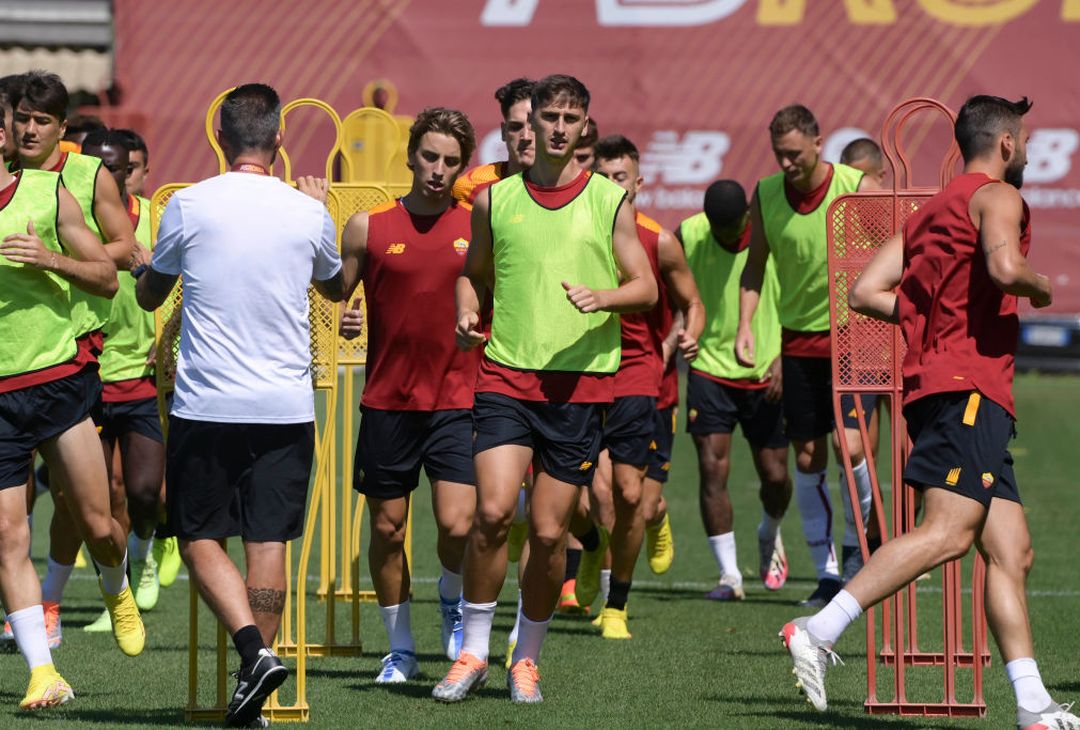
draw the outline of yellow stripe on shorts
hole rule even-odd
[[[977,392],[972,392],[969,397],[963,418],[962,423],[967,426],[974,426],[976,419],[978,409],[981,402],[981,394]]]

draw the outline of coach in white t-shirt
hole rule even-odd
[[[180,349],[168,438],[166,468],[168,524],[180,540],[181,553],[204,599],[231,633],[241,658],[241,671],[227,717],[229,724],[245,725],[258,718],[264,699],[287,678],[287,671],[270,649],[279,625],[285,594],[285,543],[301,535],[313,456],[314,400],[311,372],[308,289],[312,283],[323,296],[339,302],[344,294],[335,223],[322,203],[268,174],[281,142],[279,97],[271,87],[249,83],[233,90],[222,103],[218,138],[232,171],[176,192],[163,214],[151,265],[138,279],[137,294],[140,305],[149,310],[161,305],[180,276],[184,287]],[[217,540],[239,534],[244,542],[247,570],[246,582]]]

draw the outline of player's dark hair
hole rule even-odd
[[[462,169],[468,164],[475,149],[476,145],[474,128],[466,115],[462,111],[439,107],[428,107],[418,114],[409,131],[408,153],[410,157],[416,152],[423,136],[430,132],[442,133],[452,137],[458,142],[461,150]]]
[[[1009,131],[1015,136],[1019,135],[1021,118],[1031,109],[1032,103],[1026,96],[1017,101],[1010,101],[1001,97],[985,95],[976,95],[968,99],[961,108],[955,123],[955,137],[965,163],[985,154],[991,150],[1002,132]]]
[[[588,124],[586,129],[579,140],[576,149],[586,149],[591,147],[595,147],[599,139],[599,135],[598,124],[596,120],[590,116]]]
[[[597,160],[616,160],[624,157],[628,157],[638,163],[640,159],[638,148],[629,139],[622,135],[610,135],[597,141],[594,146],[594,154]],[[579,147],[584,146],[579,143]]]
[[[560,97],[565,97],[570,103],[580,106],[587,114],[590,101],[590,95],[588,90],[579,80],[572,76],[561,74],[556,74],[545,77],[536,83],[532,93],[532,107],[534,111]]]
[[[280,127],[281,102],[277,92],[270,86],[259,83],[250,83],[238,86],[226,96],[220,108],[221,130],[222,136],[234,154],[249,150],[271,151],[275,149],[275,140]]]
[[[40,70],[34,70],[23,75],[19,96],[12,102],[16,105],[24,101],[31,110],[45,113],[54,116],[61,122],[65,121],[70,100],[68,92],[60,77],[56,74]]]
[[[149,155],[147,146],[142,136],[137,132],[133,130],[124,128],[126,129],[118,129],[114,130],[122,139],[125,147],[131,152],[142,152],[146,163],[149,163]]]
[[[849,165],[860,160],[867,160],[877,167],[883,167],[883,156],[881,148],[873,139],[864,137],[855,139],[847,144],[841,152],[840,163]]]
[[[746,193],[741,184],[734,180],[728,179],[722,179],[714,182],[705,190],[703,209],[711,227],[722,228],[734,225],[742,220],[749,208]]]
[[[100,128],[91,129],[81,143],[81,147],[84,153],[91,154],[86,152],[87,148],[95,149],[103,147],[118,147],[130,151],[126,144],[125,138],[116,130],[109,129],[104,126]]]
[[[511,107],[521,101],[531,99],[536,82],[528,78],[522,77],[513,80],[498,88],[494,95],[499,104],[504,121],[508,116]]]
[[[92,131],[106,129],[107,127],[99,117],[92,115],[75,114],[67,119],[66,134],[67,136],[83,133],[88,133]]]
[[[784,107],[776,113],[770,123],[769,128],[770,135],[774,138],[784,136],[793,130],[797,130],[808,136],[817,137],[820,132],[818,123],[812,112],[806,107],[800,104],[794,104]]]
[[[24,80],[24,74],[14,74],[0,77],[0,106],[7,106],[13,109],[17,105],[23,84]]]

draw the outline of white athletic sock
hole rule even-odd
[[[774,518],[763,510],[761,522],[759,523],[758,530],[759,539],[766,540],[773,540],[777,535],[783,518]]]
[[[551,620],[551,616],[544,621],[534,622],[521,614],[520,618],[521,626],[517,644],[512,656],[512,664],[526,658],[531,659],[534,663],[538,663],[541,648],[549,625]]]
[[[400,604],[392,606],[378,606],[389,640],[390,651],[401,651],[415,653],[415,646],[411,630],[411,617],[410,602],[406,601]]]
[[[796,470],[795,477],[795,494],[802,521],[804,534],[819,581],[824,578],[839,580],[839,572],[831,532],[832,513],[825,470],[814,473],[806,473]]]
[[[1005,669],[1008,677],[1013,686],[1018,706],[1030,712],[1037,713],[1047,708],[1053,701],[1043,684],[1036,662],[1033,658],[1020,658],[1007,663]]]
[[[865,530],[869,517],[872,498],[872,488],[869,474],[868,463],[865,459],[852,469],[855,483],[858,492],[860,509]],[[859,543],[856,524],[846,477],[842,469],[839,481],[845,512],[845,532],[841,543],[847,547],[857,547]]]
[[[738,569],[736,551],[735,535],[733,531],[726,533],[708,537],[708,541],[712,550],[714,557],[722,575],[741,579],[741,573]]]
[[[39,666],[52,663],[51,653],[49,649],[46,634],[44,612],[41,603],[7,614],[7,619],[10,624],[15,642],[31,670]]]
[[[442,573],[438,585],[439,594],[444,603],[449,603],[459,600],[461,596],[463,584],[462,575],[451,571],[442,566]]]
[[[808,620],[807,629],[814,637],[831,645],[835,644],[845,629],[861,615],[862,609],[854,597],[845,590],[841,590],[826,606]]]
[[[600,597],[606,602],[610,590],[611,574],[611,569],[602,569],[600,573]]]
[[[125,552],[125,556],[119,565],[110,567],[102,565],[95,560],[94,562],[100,574],[104,591],[111,595],[116,595],[123,591],[128,585],[127,574],[126,576],[128,557]]]
[[[518,592],[517,606],[515,616],[515,620],[508,638],[508,644],[513,645],[515,644],[518,638],[522,613],[522,597],[520,589]]]
[[[42,584],[42,601],[53,603],[61,603],[63,592],[75,565],[65,565],[56,561],[49,555],[47,562],[47,572]]]
[[[145,561],[152,544],[152,538],[142,539],[131,533],[128,539],[128,547],[129,559],[134,562],[139,561]]]
[[[465,601],[463,607],[463,634],[462,653],[468,653],[483,661],[487,661],[489,654],[490,635],[495,614],[497,602],[479,603],[473,603]]]

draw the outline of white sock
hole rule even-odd
[[[734,531],[726,533],[708,537],[708,541],[713,552],[714,557],[722,575],[739,578],[741,583],[741,573],[738,568],[736,554],[736,545]]]
[[[116,595],[123,591],[128,585],[127,574],[126,576],[128,557],[125,552],[125,556],[119,565],[110,567],[102,565],[95,560],[94,561],[100,574],[104,591],[111,595]]]
[[[827,484],[825,470],[814,473],[806,473],[796,470],[795,477],[795,494],[802,522],[805,537],[817,575],[818,579],[827,578],[839,580],[839,572],[831,532],[832,513]]]
[[[1043,684],[1036,662],[1033,658],[1022,658],[1008,662],[1005,666],[1006,673],[1013,686],[1018,706],[1030,712],[1037,713],[1047,708],[1053,701]]]
[[[826,606],[808,620],[807,629],[814,637],[831,645],[835,644],[845,629],[861,615],[862,609],[854,597],[845,590],[841,590]]]
[[[758,527],[758,535],[760,540],[773,540],[777,535],[783,518],[774,518],[763,510],[761,522]]]
[[[438,583],[438,588],[440,597],[444,603],[449,603],[458,601],[461,596],[463,584],[462,575],[451,571],[442,566],[442,572],[441,577]]]
[[[518,638],[522,613],[522,599],[521,592],[519,589],[518,594],[517,607],[515,617],[515,621],[508,637],[508,644],[514,645]]]
[[[10,624],[15,641],[19,649],[31,670],[39,666],[53,663],[49,648],[46,634],[44,612],[41,603],[7,614],[7,619]]]
[[[512,664],[526,658],[531,659],[534,663],[538,663],[540,651],[549,625],[551,620],[551,616],[543,621],[535,622],[520,614],[521,625],[517,644],[512,657]]]
[[[463,605],[463,634],[462,653],[468,653],[483,661],[488,661],[490,636],[497,602],[479,603],[472,603],[466,600]]]
[[[142,539],[131,533],[128,539],[128,552],[130,561],[145,561],[152,544],[152,538]]]
[[[602,569],[600,573],[600,597],[606,602],[610,589],[611,573],[611,569]]]
[[[42,601],[53,603],[61,603],[63,592],[75,565],[65,565],[56,561],[49,555],[47,563],[47,572],[42,584]]]
[[[392,606],[378,606],[389,640],[390,651],[402,651],[415,653],[415,646],[411,630],[411,619],[410,602],[406,601],[400,604]]]
[[[852,469],[855,483],[858,492],[860,508],[864,530],[867,526],[872,499],[872,489],[867,461],[865,459]],[[846,477],[841,469],[840,484],[840,493],[843,501],[845,513],[845,532],[841,543],[847,547],[857,547],[859,543],[856,524]]]

